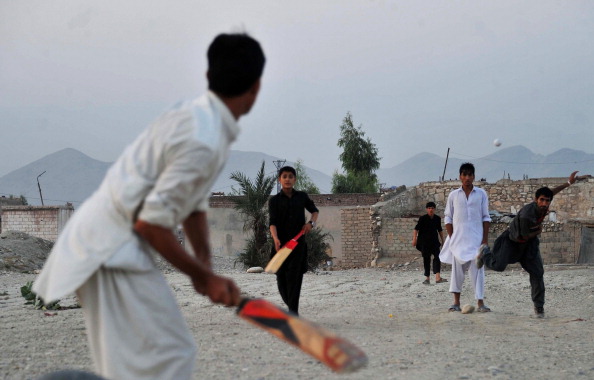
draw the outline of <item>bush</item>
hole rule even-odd
[[[247,243],[246,248],[240,253],[235,261],[235,264],[242,263],[246,268],[253,267],[265,267],[270,259],[270,253],[273,245],[272,239],[268,239],[265,245],[263,245],[259,250],[256,246],[255,237],[251,237],[246,241]]]
[[[33,292],[32,289],[33,282],[29,281],[25,285],[20,288],[22,296],[28,301],[24,304],[30,304],[34,305],[34,308],[40,310],[58,310],[62,308],[59,304],[59,300],[45,305],[44,301]]]
[[[331,258],[327,253],[330,247],[329,243],[326,241],[329,239],[333,239],[332,235],[327,232],[322,232],[321,227],[315,227],[304,237],[308,247],[308,270],[314,271]]]

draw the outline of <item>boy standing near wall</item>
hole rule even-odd
[[[542,223],[547,213],[554,196],[562,190],[568,187],[580,178],[576,176],[577,170],[569,176],[567,183],[558,186],[551,190],[547,187],[539,188],[535,194],[534,202],[524,206],[513,219],[508,228],[495,240],[492,253],[486,244],[481,245],[476,261],[477,267],[480,268],[484,265],[493,270],[503,272],[508,264],[519,262],[524,270],[530,274],[531,294],[536,318],[544,318],[545,289],[544,280],[544,270],[543,263],[539,248],[539,236],[542,231]]]
[[[75,291],[82,304],[90,350],[95,366],[102,376],[112,379],[192,379],[196,353],[196,345],[167,282],[153,262],[152,253],[157,252],[190,278],[196,291],[209,297],[212,302],[230,306],[238,304],[241,293],[232,280],[216,275],[212,270],[206,213],[211,187],[227,160],[231,144],[239,134],[238,119],[249,112],[258,96],[265,58],[259,43],[245,34],[223,34],[216,37],[207,51],[209,92],[200,97],[181,103],[160,117],[128,147],[108,171],[100,187],[74,214],[59,237],[33,288],[47,304]],[[180,244],[173,230],[181,223],[195,256],[190,255]]]
[[[414,229],[412,245],[422,252],[425,279],[422,284],[430,284],[431,257],[433,256],[433,272],[435,276],[436,283],[448,282],[447,280],[441,277],[440,273],[441,269],[441,262],[439,258],[440,248],[444,241],[441,223],[441,218],[435,214],[436,203],[429,201],[426,205],[427,214],[420,217]]]
[[[460,166],[459,175],[462,186],[449,194],[445,212],[445,224],[448,235],[439,256],[441,261],[452,265],[450,291],[454,297],[454,302],[448,311],[461,311],[460,304],[460,295],[466,272],[468,272],[472,281],[478,305],[477,312],[487,312],[492,311],[483,303],[484,293],[484,268],[477,268],[475,260],[480,244],[487,244],[490,220],[487,195],[485,191],[473,185],[475,177],[475,169],[472,163],[465,163]]]
[[[278,171],[278,180],[281,185],[281,191],[269,200],[269,216],[270,232],[274,242],[274,246],[271,253],[271,257],[285,244],[301,231],[305,234],[309,233],[316,223],[319,213],[314,203],[305,192],[295,190],[296,172],[293,167],[285,166]],[[279,293],[290,311],[298,315],[299,301],[303,278],[303,274],[307,272],[308,267],[307,260],[307,246],[303,235],[298,241],[299,243],[287,258],[276,274]],[[311,214],[311,219],[306,224],[305,209]]]

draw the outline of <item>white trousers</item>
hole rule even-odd
[[[452,269],[449,292],[454,293],[461,293],[461,292],[465,277],[465,273],[468,272],[475,292],[475,299],[480,300],[484,299],[484,266],[480,269],[477,268],[475,259],[463,263],[459,262],[457,258],[453,257],[452,264]]]
[[[83,310],[91,354],[96,368],[99,374],[111,380],[156,379],[191,379],[197,352],[196,345],[167,282],[158,269],[140,272],[129,271],[120,269],[109,269],[102,267],[77,291]]]

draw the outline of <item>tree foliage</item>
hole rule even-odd
[[[308,175],[304,167],[301,159],[298,159],[295,165],[295,169],[297,174],[295,186],[294,187],[298,190],[303,191],[309,194],[320,194],[320,190],[311,179]]]
[[[361,126],[357,127],[354,126],[350,112],[347,113],[340,127],[340,132],[341,136],[337,144],[344,151],[339,155],[345,174],[334,173],[332,181],[332,193],[373,193],[379,191],[379,184],[375,171],[380,167],[380,160],[377,147],[371,142],[370,138],[365,138],[365,134]]]
[[[345,193],[377,193],[379,190],[379,183],[375,174],[359,173],[352,173],[342,174],[335,172],[332,178],[332,192],[336,194]]]
[[[354,127],[351,114],[348,111],[340,128],[341,137],[336,144],[344,150],[338,158],[341,160],[343,169],[348,173],[352,172],[357,173],[363,172],[371,174],[380,167],[380,160],[377,147],[371,142],[370,138],[365,139],[365,134],[361,126]]]
[[[244,252],[243,255],[249,258],[249,262],[253,262],[252,258],[267,255],[266,248],[270,253],[270,248],[268,240],[268,221],[267,204],[268,200],[276,181],[275,176],[266,176],[264,171],[265,165],[264,160],[254,182],[243,173],[237,171],[232,173],[230,178],[236,181],[239,186],[239,190],[233,190],[234,195],[239,195],[233,201],[235,205],[234,207],[244,218],[244,232],[252,232],[245,250],[252,250],[249,252]]]

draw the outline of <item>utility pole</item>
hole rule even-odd
[[[45,171],[43,172],[37,176],[37,182],[40,196],[42,205],[43,207],[44,203],[42,193],[39,181],[39,177],[40,177],[47,171]]]
[[[278,174],[278,170],[280,170],[285,164],[286,163],[286,159],[284,160],[280,160],[274,160],[273,163],[274,163],[277,170],[277,174]],[[277,195],[280,191],[280,181],[279,183],[277,179]],[[278,175],[277,175],[274,176],[278,179]]]
[[[449,155],[450,148],[448,147],[445,163],[443,173],[441,180],[444,181],[445,181],[445,175],[447,164],[448,159]]]

